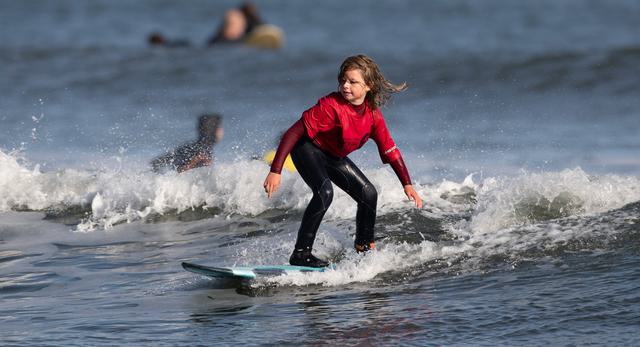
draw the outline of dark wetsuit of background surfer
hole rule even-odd
[[[211,165],[212,161],[212,149],[217,141],[216,132],[221,123],[221,117],[218,115],[204,115],[199,118],[198,129],[199,137],[197,141],[180,146],[173,150],[155,159],[151,163],[153,172],[160,172],[164,169],[170,168],[180,172],[186,171],[195,168]]]

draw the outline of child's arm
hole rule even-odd
[[[417,193],[413,188],[408,171],[401,154],[390,135],[383,118],[380,116],[376,121],[372,134],[372,138],[377,144],[382,162],[390,164],[404,188],[404,191],[410,201],[414,201],[417,208],[422,208],[423,204],[421,199]]]
[[[285,161],[287,156],[291,151],[295,144],[301,139],[304,134],[305,130],[302,120],[298,120],[297,122],[288,129],[282,137],[271,166],[270,172],[280,174]]]
[[[272,194],[276,192],[281,182],[281,174],[282,168],[287,156],[291,151],[293,147],[300,139],[304,135],[305,129],[301,119],[298,121],[286,131],[281,140],[272,163],[270,171],[263,185],[268,196],[268,198],[271,198]]]
[[[189,170],[200,167],[207,166],[211,165],[212,161],[211,155],[207,155],[202,153],[198,153],[185,164],[178,167],[177,166],[177,171],[180,172],[188,171]]]
[[[390,162],[390,164],[399,179],[403,185],[404,191],[409,200],[414,201],[417,208],[422,208],[423,204],[421,199],[417,193],[413,188],[409,175],[408,171],[404,163],[402,156],[401,155],[394,161]]]

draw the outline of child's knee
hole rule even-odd
[[[332,202],[334,194],[333,189],[333,187],[330,181],[331,180],[325,180],[325,181],[322,186],[318,189],[316,193],[319,198],[321,199],[323,206],[326,211]]]
[[[363,200],[365,202],[371,206],[375,206],[377,202],[377,191],[373,184],[367,184],[362,188]]]

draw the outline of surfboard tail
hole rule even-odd
[[[195,264],[190,263],[186,262],[182,262],[182,267],[187,271],[207,276],[211,277],[215,277],[226,278],[236,277],[236,275],[232,269],[220,267],[213,267]]]

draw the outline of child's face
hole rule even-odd
[[[358,69],[351,70],[345,71],[343,79],[340,83],[339,88],[341,95],[349,102],[354,105],[359,105],[363,103],[365,99],[367,92],[371,90],[366,84],[362,75],[361,71]]]

